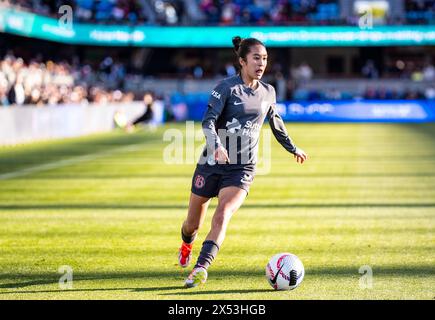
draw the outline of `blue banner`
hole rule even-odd
[[[285,121],[324,122],[428,122],[435,121],[435,100],[350,100],[346,101],[290,101],[279,103],[276,106],[279,113]],[[201,121],[207,105],[208,95],[194,95],[180,96],[173,100],[173,105],[185,105],[185,111],[180,120],[188,119],[190,120]]]
[[[277,104],[278,111],[285,121],[333,122],[426,122],[435,121],[435,101],[421,100],[365,100],[357,101],[353,100],[351,101],[325,101],[289,102]]]

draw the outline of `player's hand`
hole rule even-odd
[[[221,146],[217,148],[214,155],[216,161],[220,164],[225,164],[230,162],[230,160],[226,149],[222,146]]]
[[[308,159],[308,155],[301,149],[300,148],[296,148],[296,150],[294,154],[295,159],[296,157],[297,162],[302,164]]]

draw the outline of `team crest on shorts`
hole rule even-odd
[[[205,178],[201,175],[198,174],[195,178],[194,184],[196,188],[200,189],[204,187],[205,183]]]

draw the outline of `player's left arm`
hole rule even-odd
[[[268,114],[269,122],[270,126],[275,137],[280,144],[289,152],[293,154],[297,161],[297,162],[302,164],[306,159],[307,161],[308,156],[303,150],[297,147],[288,134],[287,130],[285,126],[284,122],[279,114],[276,109],[276,104],[274,101],[269,108]]]

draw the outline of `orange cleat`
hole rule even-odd
[[[191,258],[192,254],[192,250],[193,244],[188,244],[184,242],[183,242],[179,250],[178,261],[179,265],[183,268],[189,267],[187,266],[189,265]]]

